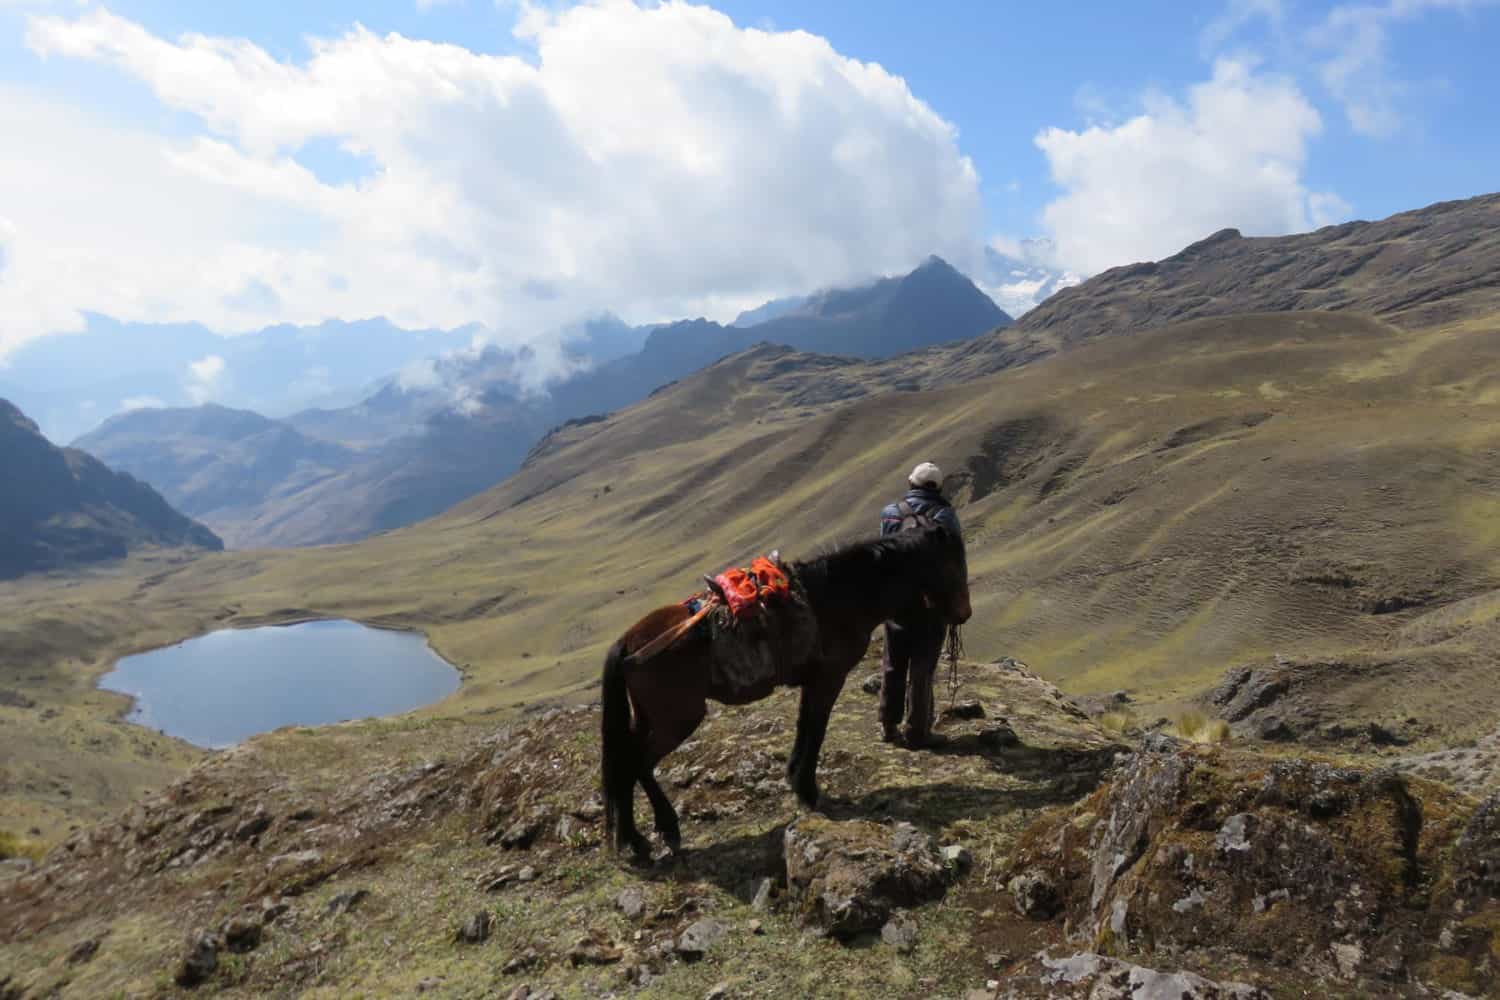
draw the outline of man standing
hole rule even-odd
[[[906,719],[905,742],[910,747],[925,747],[937,742],[931,728],[934,722],[933,683],[947,627],[935,611],[918,611],[901,620],[887,622],[880,704],[881,737],[884,742],[895,742],[903,715]],[[959,521],[949,501],[941,493],[942,473],[934,463],[922,462],[908,476],[908,490],[902,500],[884,507],[881,517],[881,536],[929,523],[939,525],[961,536]]]

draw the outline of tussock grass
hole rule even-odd
[[[1121,711],[1111,711],[1100,716],[1097,721],[1098,725],[1106,732],[1115,735],[1121,735],[1131,729],[1136,727],[1136,719],[1132,713]]]
[[[0,831],[0,860],[6,860],[16,858],[24,858],[39,862],[46,853],[46,845],[40,841],[23,837],[6,831]]]
[[[1174,725],[1177,736],[1196,743],[1213,744],[1229,743],[1231,732],[1228,723],[1221,719],[1207,719],[1202,712],[1186,711],[1177,715]]]

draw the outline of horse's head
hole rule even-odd
[[[972,615],[970,599],[965,548],[961,536],[938,524],[928,529],[926,540],[936,557],[926,561],[931,576],[925,581],[925,601],[942,615],[948,625],[963,625]]]

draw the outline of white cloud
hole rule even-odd
[[[217,355],[209,355],[190,363],[185,381],[185,388],[189,396],[195,404],[203,404],[216,398],[223,390],[227,368],[225,360]]]
[[[402,391],[407,393],[435,388],[443,382],[437,368],[437,362],[432,358],[414,360],[402,367],[397,376],[397,385]]]
[[[1352,206],[1337,194],[1330,192],[1316,192],[1308,195],[1308,208],[1311,222],[1314,227],[1322,227],[1346,221],[1352,216]]]
[[[1200,33],[1200,46],[1206,54],[1214,54],[1233,35],[1252,22],[1262,19],[1267,21],[1274,27],[1279,27],[1285,18],[1282,0],[1228,0],[1222,12],[1208,23]]]
[[[606,308],[637,321],[695,314],[724,315],[745,302],[905,269],[933,251],[960,265],[980,248],[978,179],[951,126],[881,67],[844,58],[819,36],[741,29],[716,11],[673,1],[641,7],[627,0],[597,0],[556,14],[523,5],[517,36],[535,51],[531,61],[354,28],[339,38],[313,40],[306,60],[284,62],[246,40],[189,35],[168,40],[101,8],[79,16],[33,16],[27,41],[39,56],[101,62],[145,83],[165,107],[200,119],[206,132],[184,140],[111,123],[24,89],[0,90],[0,134],[28,157],[0,157],[0,189],[36,193],[5,207],[15,227],[0,293],[0,355],[24,338],[79,326],[83,309],[130,320],[195,320],[222,330],[383,314],[404,325],[450,327],[477,320],[497,329],[501,341]],[[303,144],[332,141],[374,167],[357,183],[328,184],[296,158]]]
[[[1048,239],[1017,239],[1002,235],[990,238],[985,268],[977,282],[983,291],[1013,318],[1019,317],[1059,290],[1080,283],[1082,279],[1077,273],[1063,269],[1059,262],[1055,245]]]
[[[1148,99],[1145,112],[1112,127],[1095,126],[1078,132],[1049,127],[1035,138],[1047,158],[1052,178],[1065,192],[1044,208],[1043,220],[1053,239],[1058,264],[1088,275],[1122,263],[1163,258],[1223,227],[1237,227],[1249,235],[1303,231],[1349,209],[1336,195],[1308,192],[1301,178],[1308,142],[1322,130],[1320,115],[1291,80],[1257,73],[1248,61],[1223,59],[1216,61],[1211,79],[1190,88],[1185,103],[1160,95]]]
[[[156,408],[165,408],[167,403],[159,398],[151,396],[133,396],[120,400],[119,411],[126,412],[139,409]]]
[[[1390,137],[1400,130],[1405,120],[1400,106],[1409,86],[1393,74],[1388,57],[1389,29],[1393,23],[1414,20],[1432,11],[1465,12],[1496,4],[1496,0],[1386,0],[1382,3],[1340,5],[1331,10],[1322,24],[1312,31],[1313,45],[1333,54],[1321,66],[1322,82],[1342,105],[1354,131],[1372,137]]]

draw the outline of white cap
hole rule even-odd
[[[940,486],[942,482],[942,473],[938,466],[930,462],[923,462],[914,469],[908,478],[909,482],[912,486],[930,486],[935,488]]]

